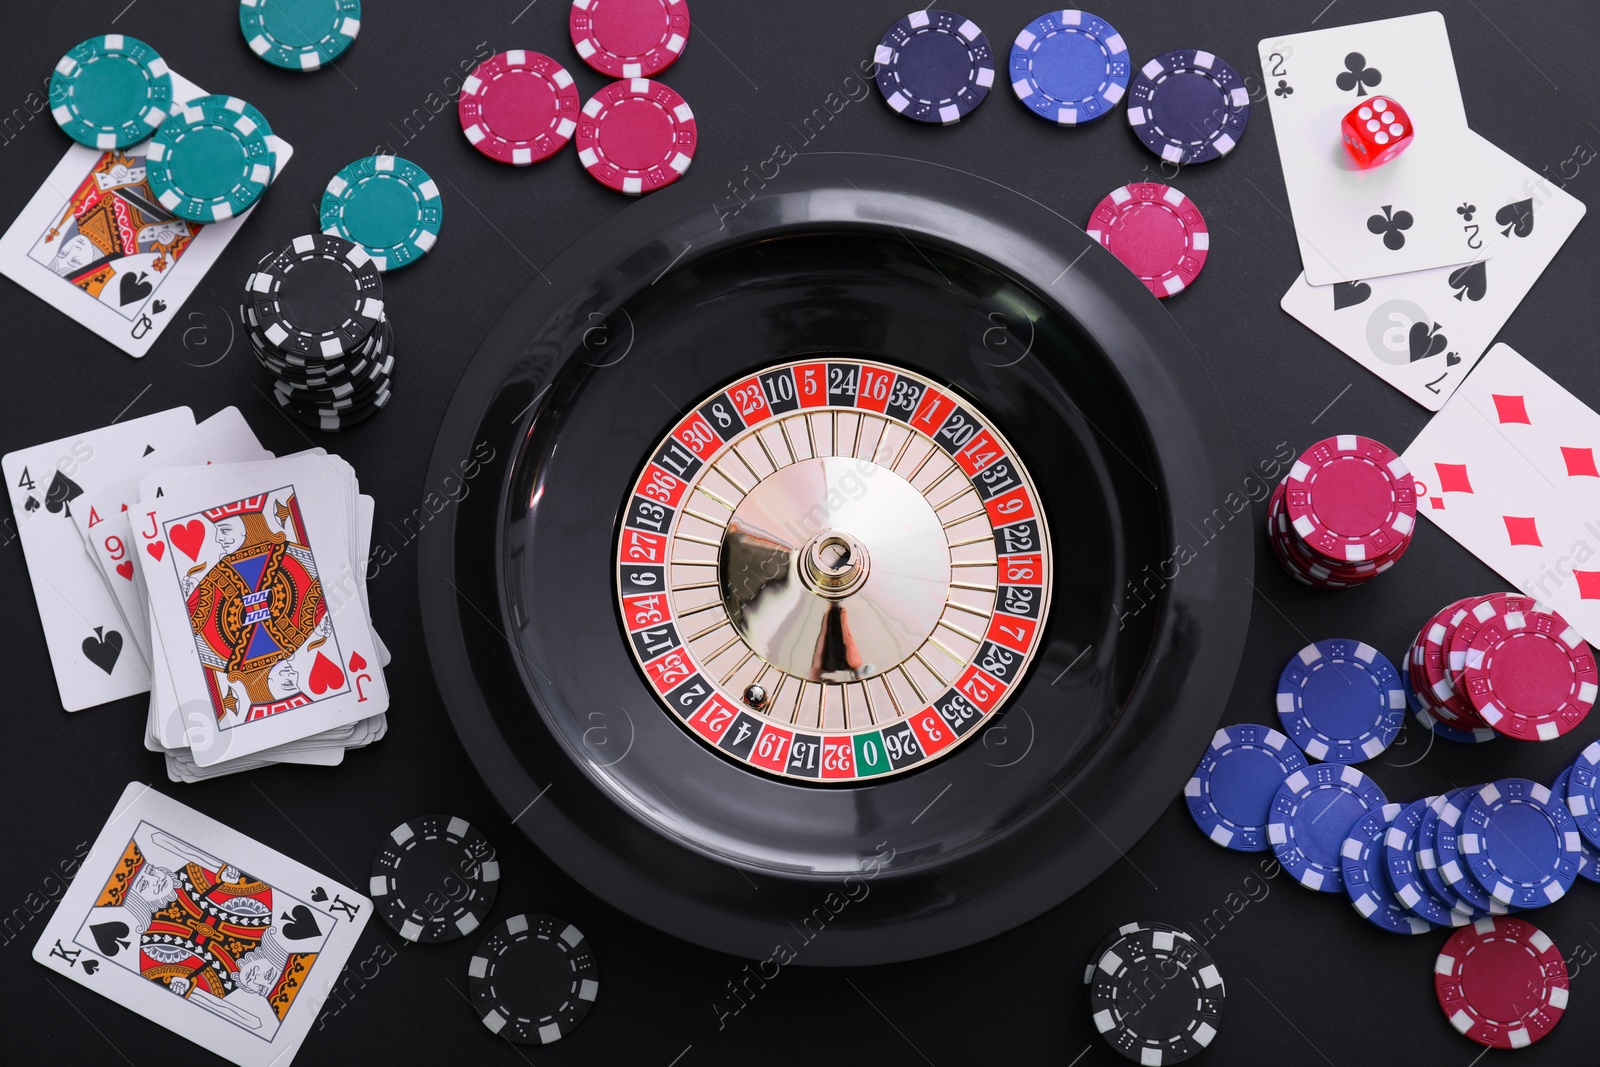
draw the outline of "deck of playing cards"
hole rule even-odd
[[[64,708],[73,711],[149,692],[145,747],[164,754],[173,781],[196,781],[281,762],[335,766],[347,751],[380,739],[386,728],[388,654],[371,625],[365,580],[374,509],[347,463],[318,449],[278,459],[262,448],[237,410],[230,407],[196,426],[188,409],[180,408],[7,455],[3,465]]]
[[[59,975],[87,987],[242,1067],[288,1067],[336,982],[373,910],[370,899],[137,782],[128,785],[33,951],[33,958]]]
[[[1586,206],[1469,129],[1443,15],[1428,13],[1266,39],[1259,46],[1273,123],[1304,270],[1281,301],[1282,308],[1374,373],[1432,411],[1440,408],[1488,349],[1496,334],[1576,227]],[[1392,97],[1410,114],[1416,139],[1401,156],[1370,170],[1359,169],[1341,144],[1340,118],[1358,104]]]

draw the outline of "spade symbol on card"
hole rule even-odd
[[[1459,267],[1448,276],[1448,284],[1457,290],[1454,298],[1461,302],[1464,297],[1475,302],[1481,300],[1487,292],[1486,261],[1479,261]]]
[[[1350,52],[1344,59],[1345,70],[1336,76],[1336,86],[1343,91],[1356,90],[1358,97],[1367,95],[1367,89],[1375,87],[1382,82],[1382,73],[1374,68],[1367,67],[1365,58],[1360,52]]]
[[[1421,321],[1412,324],[1408,336],[1410,362],[1414,362],[1434,356],[1445,350],[1448,344],[1448,337],[1438,332],[1441,328],[1438,323],[1429,324]]]
[[[141,456],[147,456],[151,454],[155,451],[153,445],[147,444]]]
[[[114,957],[122,950],[130,947],[130,941],[124,939],[128,938],[130,929],[126,923],[119,921],[107,921],[90,927],[93,938],[101,953],[109,957]]]
[[[281,930],[283,937],[290,940],[302,940],[318,936],[322,933],[313,913],[305,904],[297,904],[280,918],[286,920]]]
[[[62,514],[64,509],[69,517],[71,513],[66,506],[83,494],[83,489],[58,469],[55,473],[47,490],[45,504],[46,509],[53,514]]]
[[[120,632],[102,627],[95,627],[94,636],[83,639],[81,648],[85,657],[107,674],[111,675],[123,649],[124,640]]]
[[[319,903],[326,902],[328,898],[328,893],[324,887],[318,886],[313,889],[310,895],[312,900]]]
[[[83,961],[82,967],[85,973],[91,976],[95,974],[99,967],[99,961],[93,958]]]
[[[168,308],[164,301],[158,299],[152,302],[150,308],[151,314],[160,314]]]
[[[1371,288],[1369,284],[1360,281],[1337,282],[1333,286],[1333,294],[1334,310],[1339,310],[1344,308],[1359,305],[1371,296]]]
[[[1517,238],[1526,238],[1532,233],[1534,225],[1533,205],[1530,198],[1504,205],[1495,216],[1496,223],[1506,228],[1501,231],[1503,236],[1508,236],[1514,233]]]
[[[138,302],[149,296],[155,288],[148,280],[148,275],[142,271],[137,274],[124,274],[121,279],[119,294],[119,302],[123,306]]]

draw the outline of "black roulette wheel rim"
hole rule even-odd
[[[923,957],[993,936],[1058,904],[1110,866],[1170,804],[1214,729],[1239,663],[1249,611],[1250,509],[1228,519],[1243,473],[1215,391],[1186,340],[1134,277],[1076,227],[1041,205],[983,179],[934,165],[877,155],[799,156],[770,186],[739,201],[691,181],[646,198],[581,239],[520,296],[484,342],[453,396],[436,444],[427,484],[475,486],[422,531],[419,576],[424,628],[436,681],[469,757],[518,826],[573,877],[624,912],[684,939],[749,958],[765,958],[811,929],[797,963],[850,966]],[[1037,658],[985,732],[946,757],[881,781],[809,785],[765,775],[713,751],[661,706],[630,655],[613,588],[619,521],[647,454],[689,405],[766,366],[830,353],[903,366],[944,384],[988,415],[1016,446],[1052,515],[1053,600]]]

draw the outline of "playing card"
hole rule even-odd
[[[104,151],[73,144],[0,241],[0,272],[137,359],[146,354],[255,209],[222,223],[199,224],[175,217],[152,195],[146,174],[145,142],[127,149]],[[173,100],[188,101],[207,93],[173,71]],[[292,146],[274,136],[275,180],[293,156]]]
[[[192,412],[185,406],[15,452],[0,459],[63,707],[75,711],[141,693],[149,688],[149,670],[136,651],[128,651],[125,620],[73,527],[72,515],[79,499],[112,471],[147,451],[158,451],[194,427]]]
[[[1494,259],[1326,286],[1312,286],[1302,274],[1282,299],[1282,308],[1368,369],[1428,409],[1438,410],[1467,376],[1500,329],[1585,215],[1585,205],[1469,130],[1466,137],[1479,143],[1484,168],[1472,175],[1475,185],[1462,222],[1478,227],[1495,252]]]
[[[155,505],[155,538],[138,556],[149,586],[151,606],[172,675],[175,699],[187,709],[203,702],[209,712],[187,729],[194,760],[200,767],[240,758],[379,714],[387,709],[388,697],[349,548],[354,499],[333,457],[305,454],[259,464],[192,470]],[[170,472],[155,472],[141,483],[141,498],[148,506],[157,486]]]
[[[129,784],[34,948],[33,959],[60,975],[95,991],[242,1067],[287,1067],[335,985],[372,911],[369,898],[137,782]]]
[[[1554,607],[1589,641],[1600,643],[1600,467],[1595,456],[1600,447],[1600,417],[1507,345],[1494,345],[1476,370],[1403,454],[1417,481],[1418,510],[1523,593]]]
[[[1314,285],[1373,278],[1484,259],[1491,255],[1480,222],[1468,222],[1457,209],[1472,202],[1480,152],[1478,142],[1466,139],[1467,123],[1443,16],[1435,11],[1422,14],[1266,39],[1258,44],[1270,110],[1306,279]],[[1398,158],[1366,171],[1357,169],[1341,140],[1340,119],[1358,103],[1392,95],[1410,114],[1417,136]]]

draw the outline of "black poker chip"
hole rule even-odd
[[[279,376],[275,377],[274,391],[284,399],[316,408],[347,409],[358,405],[391,385],[394,364],[391,356],[380,362],[367,364],[357,373],[343,375],[333,380],[316,383]]]
[[[444,815],[428,815],[407,820],[392,830],[374,861],[369,891],[381,916],[402,937],[414,942],[440,943],[466,936],[479,928],[492,907],[499,885],[499,867],[493,847],[473,826],[461,818]]]
[[[527,1045],[550,1044],[571,1032],[587,1016],[597,998],[599,986],[597,962],[583,934],[566,920],[543,914],[530,913],[514,916],[492,929],[470,960],[468,971],[470,1000],[484,1025],[494,1033],[514,1043]]]
[[[1208,952],[1186,932],[1162,923],[1143,922],[1124,925],[1110,946],[1103,945],[1086,973],[1093,1023],[1104,1039],[1127,1059],[1149,1066],[1182,1063],[1204,1051],[1217,1036],[1225,994],[1224,982]]]
[[[384,314],[382,278],[375,264],[359,246],[334,235],[317,233],[299,236],[247,280],[249,301],[263,337],[275,348],[304,357],[336,357],[358,349],[370,336]]]

